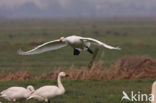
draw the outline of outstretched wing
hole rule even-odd
[[[20,49],[19,51],[18,49],[18,54],[21,55],[29,55],[38,54],[49,51],[54,50],[67,46],[68,45],[64,42],[60,42],[59,38],[58,40],[50,41],[42,44],[38,46],[31,50],[25,52]]]
[[[122,49],[118,47],[114,47],[106,44],[102,42],[92,38],[82,38],[80,39],[84,41],[84,42],[88,41],[93,44],[105,47],[109,49],[114,49],[118,50]]]

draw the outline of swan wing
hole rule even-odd
[[[58,95],[59,95],[59,88],[55,86],[44,86],[40,88],[35,91],[28,99],[31,99],[32,98],[40,100],[40,101],[45,99],[46,98],[52,98]]]
[[[55,95],[57,95],[57,92],[59,88],[56,86],[44,86],[36,90],[33,94],[34,95],[38,95],[43,97],[47,97]]]
[[[13,92],[20,91],[25,91],[26,89],[22,87],[11,87],[7,89],[2,91],[1,94],[9,92]]]
[[[122,49],[118,47],[114,47],[106,44],[98,40],[91,38],[81,38],[81,40],[85,41],[83,42],[88,42],[88,41],[93,44],[105,47],[109,49],[114,49],[118,50]]]
[[[25,88],[21,87],[10,87],[12,88],[8,88],[8,89],[1,92],[1,96],[3,97],[14,98],[24,98],[25,94],[26,92],[27,94],[27,90]]]
[[[21,55],[29,55],[38,54],[49,51],[54,50],[67,46],[68,45],[64,42],[60,42],[59,38],[58,40],[50,41],[42,44],[38,46],[31,50],[25,52],[20,49],[19,51],[18,49],[18,54]]]

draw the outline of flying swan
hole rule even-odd
[[[34,92],[28,99],[34,98],[35,99],[39,100],[40,101],[44,101],[50,103],[50,98],[52,98],[56,96],[61,95],[65,93],[65,90],[61,82],[61,78],[64,77],[70,76],[69,75],[63,72],[60,72],[58,76],[57,83],[58,81],[58,86],[48,85],[41,87]]]
[[[32,92],[33,93],[35,91],[33,87],[34,86],[29,85],[29,86],[26,87],[28,88],[20,87],[11,87],[5,90],[4,90],[0,93],[0,97],[2,97],[7,100],[10,101],[16,102],[14,101],[25,98],[28,98]]]
[[[73,50],[73,55],[79,55],[81,50],[85,50],[83,51],[87,50],[89,53],[93,54],[93,51],[89,48],[91,44],[97,45],[98,46],[102,46],[109,49],[113,49],[120,50],[120,48],[118,47],[114,47],[106,44],[102,42],[92,38],[88,38],[77,36],[73,36],[75,35],[67,37],[66,38],[62,37],[59,39],[47,42],[40,45],[31,50],[25,52],[20,49],[19,51],[18,49],[18,54],[21,55],[29,55],[38,54],[49,51],[58,49],[66,46],[70,46],[72,47],[74,51]]]

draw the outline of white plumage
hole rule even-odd
[[[64,77],[68,76],[66,73],[62,72],[60,72],[58,76],[57,83],[58,81],[58,86],[48,85],[41,87],[34,92],[28,99],[29,99],[33,98],[39,100],[40,101],[44,101],[50,103],[50,99],[56,96],[61,95],[65,93],[65,90],[61,82],[61,78]]]
[[[151,93],[153,97],[152,99],[154,100],[150,102],[152,103],[156,103],[156,81],[154,81],[152,85],[152,93]]]
[[[88,38],[77,36],[70,36],[65,38],[63,37],[62,37],[59,39],[47,42],[38,46],[33,49],[26,52],[25,52],[21,50],[18,51],[18,54],[23,55],[29,55],[38,54],[49,51],[54,50],[67,46],[71,46],[74,50],[74,55],[79,55],[81,50],[88,50],[88,52],[93,53],[91,49],[89,48],[91,44],[98,45],[96,46],[101,46],[109,49],[113,49],[120,50],[120,48],[118,47],[114,47],[106,44],[102,42],[92,38]]]
[[[28,86],[27,88],[21,87],[11,87],[5,90],[3,90],[0,94],[2,95],[0,97],[2,97],[8,100],[9,101],[14,101],[14,102],[19,99],[28,98],[32,92],[33,93],[35,91],[33,87],[34,86]]]

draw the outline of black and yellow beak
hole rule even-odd
[[[64,73],[65,77],[69,77],[70,76],[66,73]]]
[[[59,40],[62,42],[63,40],[62,36]]]

